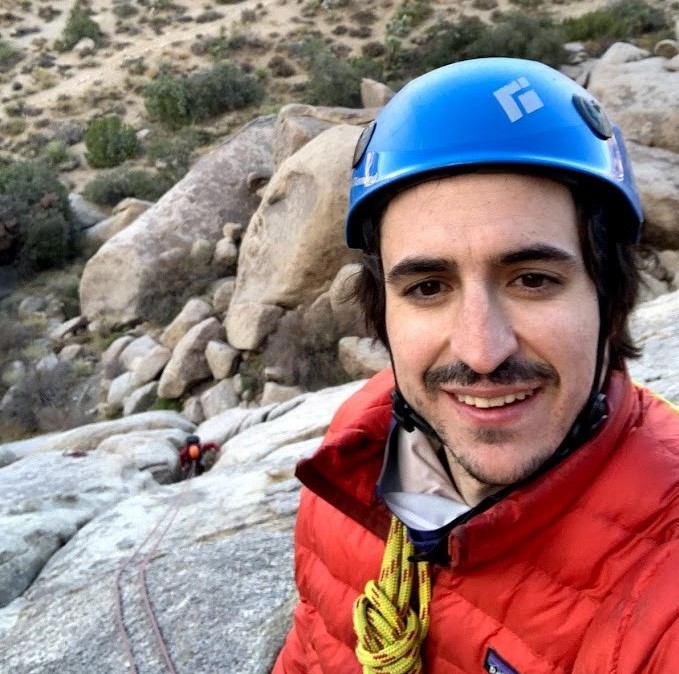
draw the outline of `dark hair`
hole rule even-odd
[[[606,199],[600,186],[584,184],[569,185],[578,213],[580,243],[586,269],[595,284],[599,298],[601,319],[609,344],[609,366],[618,370],[622,367],[625,359],[639,357],[640,349],[636,346],[629,330],[628,319],[637,299],[640,282],[640,259],[636,244],[618,242],[616,232],[625,231],[627,223],[621,221],[622,215],[616,210],[608,207],[616,198]],[[361,269],[357,274],[352,296],[363,309],[368,330],[389,348],[385,315],[385,283],[380,248],[379,229],[384,209],[374,218],[375,226],[370,228],[361,262]]]

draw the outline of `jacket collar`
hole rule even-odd
[[[448,538],[448,554],[452,565],[460,568],[493,558],[516,546],[521,538],[542,527],[569,507],[597,476],[638,413],[638,403],[633,386],[626,372],[615,371],[611,375],[607,386],[608,418],[595,436],[555,466],[505,494],[481,512],[475,512],[452,530]],[[308,488],[374,533],[386,539],[389,526],[390,513],[383,502],[376,496],[375,485],[381,471],[391,419],[390,393],[394,386],[392,370],[384,370],[341,407],[333,421],[319,450],[311,457],[298,463],[296,475]]]

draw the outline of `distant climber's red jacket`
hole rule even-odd
[[[189,467],[194,460],[190,457],[189,452],[191,445],[187,444],[182,447],[179,452],[179,456],[180,466],[183,468]],[[205,443],[199,443],[198,445],[200,453],[198,457],[195,461],[199,462],[209,450],[219,454],[220,448],[217,444],[211,442],[207,442]]]
[[[634,387],[626,375],[614,372],[608,389],[609,417],[599,434],[557,466],[451,532],[449,540],[450,565],[434,567],[430,632],[423,648],[425,671],[431,674],[482,674],[492,669],[486,663],[491,649],[503,665],[498,674],[668,674],[679,671],[679,415],[647,391]],[[391,414],[389,392],[394,383],[390,371],[378,375],[339,409],[317,454],[298,466],[298,476],[305,483],[296,528],[296,579],[300,595],[293,626],[273,670],[274,674],[359,674],[352,623],[352,604],[369,579],[377,579],[389,521],[388,510],[374,495]]]

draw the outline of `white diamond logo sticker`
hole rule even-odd
[[[494,96],[498,101],[512,124],[513,123],[545,106],[544,103],[525,77],[521,77],[516,80],[514,80],[493,92]]]

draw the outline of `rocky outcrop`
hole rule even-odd
[[[602,61],[591,71],[588,88],[603,104],[612,118],[621,126],[626,137],[647,146],[659,147],[679,153],[679,73],[669,72],[666,68],[666,58],[655,57],[609,65]]]
[[[679,361],[676,356],[679,351],[679,323],[676,318],[679,314],[679,291],[674,291],[640,305],[633,315],[632,332],[639,344],[643,349],[641,359],[630,361],[629,366],[632,376],[639,382],[647,385],[676,404],[679,404]]]
[[[180,340],[161,376],[158,389],[159,396],[163,398],[179,398],[191,385],[208,378],[211,374],[205,354],[206,347],[210,341],[223,339],[224,331],[220,324],[214,317],[210,317],[191,328]]]
[[[252,171],[271,171],[271,139],[274,117],[266,117],[255,120],[197,163],[189,174],[130,225],[104,244],[85,266],[80,285],[81,312],[90,319],[106,316],[112,321],[122,324],[142,320],[161,296],[184,287],[195,276],[206,273],[206,268],[190,255],[197,239],[202,239],[215,246],[222,236],[222,227],[227,222],[247,223],[260,200],[247,189],[247,176]],[[223,274],[223,270],[216,266],[211,272],[216,279]]]
[[[101,244],[107,241],[134,222],[138,217],[152,206],[152,202],[131,198],[126,198],[114,207],[110,216],[97,220],[93,225],[88,227],[85,231],[85,235],[88,240],[97,244]]]
[[[178,485],[159,487],[145,471],[136,468],[131,457],[146,453],[142,439],[110,438],[86,458],[69,458],[47,454],[35,460],[44,462],[87,461],[93,484],[109,484],[100,477],[125,472],[129,483],[128,497],[122,502],[112,490],[102,490],[98,502],[109,499],[105,513],[92,502],[89,509],[73,506],[71,530],[62,525],[59,541],[34,564],[36,568],[50,558],[29,590],[0,612],[0,637],[3,642],[2,666],[15,674],[52,671],[68,661],[71,674],[99,671],[126,672],[125,654],[113,619],[116,578],[120,576],[125,624],[132,642],[140,674],[159,670],[148,621],[140,608],[137,579],[140,562],[147,553],[146,586],[177,671],[268,673],[288,629],[296,596],[292,575],[292,531],[300,486],[292,477],[295,462],[314,451],[337,406],[362,384],[358,382],[262,410],[232,410],[232,422],[222,421],[220,435],[247,439],[236,451],[227,442],[222,459],[209,473]],[[44,481],[32,507],[37,509],[36,526],[46,526],[45,504],[78,502],[76,484],[59,480]],[[0,481],[0,503],[16,503],[4,479]],[[9,529],[13,540],[24,533],[16,517]],[[21,469],[28,470],[34,458],[28,456]],[[204,438],[210,438],[207,426],[198,429]],[[32,464],[37,476],[43,464]]]
[[[643,202],[645,221],[643,238],[646,242],[659,248],[679,248],[679,176],[679,154],[659,148],[646,147],[630,141],[628,145],[634,173]]]
[[[242,328],[242,321],[237,317],[237,305],[256,304],[292,308],[311,300],[327,289],[341,266],[353,258],[344,245],[343,222],[347,204],[347,190],[338,190],[337,185],[348,185],[352,152],[360,132],[360,127],[341,125],[327,130],[285,161],[265,190],[260,208],[253,217],[241,245],[236,287],[227,315],[227,332],[231,344],[240,347],[232,338],[234,331]]]
[[[275,171],[279,170],[283,162],[294,154],[315,137],[334,126],[342,124],[353,125],[365,125],[372,121],[378,112],[378,108],[364,109],[332,108],[307,105],[293,103],[283,106],[277,115],[273,141],[273,160]]]

